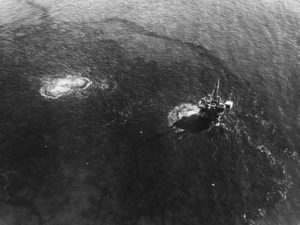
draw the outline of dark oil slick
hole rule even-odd
[[[283,81],[274,75],[271,81],[256,69],[239,73],[223,59],[200,44],[163,34],[131,20],[115,16],[88,22],[60,22],[50,15],[47,8],[37,3],[27,1],[26,5],[39,15],[39,21],[32,23],[20,20],[2,24],[0,28],[0,99],[0,224],[16,225],[105,224],[267,224],[285,224],[281,221],[299,220],[300,203],[299,194],[299,166],[296,153],[299,149],[299,124],[297,115],[299,104],[299,70],[292,71],[288,81]],[[179,141],[167,135],[152,139],[168,129],[168,114],[175,106],[184,102],[195,103],[210,91],[218,78],[221,79],[222,95],[227,96],[233,91],[235,106],[234,111],[223,118],[223,125],[200,132],[194,132]],[[61,75],[80,74],[93,82],[89,88],[77,94],[72,94],[55,99],[44,98],[39,92],[45,78],[51,79]],[[281,82],[286,82],[289,87],[288,100],[280,93]],[[272,95],[264,85],[275,83]],[[281,210],[289,205],[291,211]],[[283,109],[287,115],[282,115],[279,108]]]

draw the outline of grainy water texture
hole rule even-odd
[[[296,225],[300,223],[300,166],[298,157],[300,142],[300,5],[298,0],[150,0],[65,0],[40,0],[34,1],[0,0],[0,225],[116,225],[150,225],[154,224],[177,225],[185,224],[224,225],[254,224],[265,225]],[[224,116],[220,125],[201,132],[191,132],[184,137],[168,132],[170,116],[177,114],[173,111],[195,103],[210,91],[219,77],[221,85],[221,95],[227,98],[233,90],[234,109]]]

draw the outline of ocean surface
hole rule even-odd
[[[193,0],[189,1],[177,0],[114,0],[35,0],[0,0],[0,225],[135,225],[191,225],[195,224],[212,225],[300,225],[300,162],[298,156],[300,149],[300,3],[296,0]],[[201,132],[189,133],[183,137],[168,132],[168,113],[184,104],[196,104],[200,98],[210,92],[219,78],[221,96],[226,98],[233,92],[234,109],[222,118],[222,124]],[[40,93],[45,81],[70,77],[74,74],[92,82],[87,88],[55,98],[48,98]]]

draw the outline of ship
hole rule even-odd
[[[231,100],[232,94],[231,92],[229,99],[228,100],[224,100],[220,97],[219,92],[220,83],[220,79],[218,79],[217,83],[212,92],[212,93],[200,99],[198,103],[199,111],[197,114],[198,117],[206,119],[212,122],[213,123],[217,123],[219,122],[221,117],[224,113],[229,111],[232,109],[233,105],[233,101]]]
[[[232,92],[227,100],[223,100],[219,94],[220,80],[218,80],[217,83],[210,94],[201,98],[197,105],[183,104],[179,107],[175,107],[175,109],[169,113],[168,117],[170,122],[174,118],[178,119],[170,125],[171,130],[165,133],[174,132],[177,134],[173,136],[181,139],[186,136],[190,133],[200,133],[205,130],[207,130],[212,126],[219,126],[223,114],[229,112],[233,108]]]

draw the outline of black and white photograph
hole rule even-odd
[[[0,0],[0,225],[300,225],[300,0]]]

